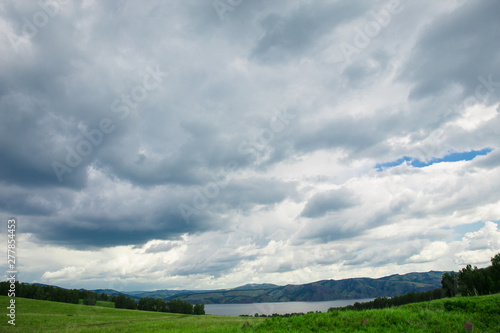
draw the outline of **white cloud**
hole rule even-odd
[[[18,217],[22,227],[20,256],[26,280],[66,286],[125,289],[230,287],[251,282],[300,283],[320,279],[380,275],[430,269],[458,269],[465,263],[484,265],[499,248],[497,224],[488,222],[479,230],[457,236],[453,230],[476,222],[500,220],[498,114],[500,96],[496,38],[498,6],[497,2],[427,1],[402,3],[403,9],[349,62],[336,59],[342,42],[350,43],[373,12],[382,10],[390,1],[311,2],[307,1],[243,2],[221,22],[210,1],[154,1],[109,3],[93,1],[63,4],[58,14],[31,36],[23,22],[41,8],[23,0],[0,7],[0,43],[4,51],[0,64],[0,214]],[[102,119],[110,119],[116,127],[59,181],[52,167],[54,161],[67,164],[68,153],[88,138],[81,132],[98,128]],[[450,153],[492,148],[492,152],[469,161],[441,162],[420,169],[408,163],[378,171],[374,166],[408,157],[426,162]],[[166,74],[157,88],[140,95],[148,65]],[[289,112],[280,131],[274,125],[277,110]],[[188,221],[179,209],[180,203],[195,207]],[[17,51],[11,44],[12,36],[28,39]],[[253,142],[243,154],[240,145]]]

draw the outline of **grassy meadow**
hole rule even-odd
[[[207,315],[198,316],[119,309],[97,306],[87,306],[16,298],[16,327],[10,326],[4,313],[0,328],[1,332],[157,332],[305,332],[310,331],[321,332],[466,332],[465,321],[472,323],[474,332],[500,332],[500,294],[475,297],[459,297],[412,304],[380,310],[350,311],[335,311],[327,313],[314,313],[288,318],[278,318],[230,317]],[[8,297],[0,296],[0,305],[7,313]]]
[[[447,298],[428,302],[416,303],[378,310],[350,311],[334,311],[327,313],[312,313],[300,317],[284,318],[273,318],[258,326],[258,332],[276,331],[281,332],[301,332],[305,331],[324,332],[456,332],[467,332],[465,325],[466,320],[473,324],[473,332],[500,332],[500,294],[487,296]]]
[[[164,331],[173,332],[234,332],[246,322],[250,322],[254,325],[265,320],[265,318],[230,317],[206,315],[190,315],[119,309],[96,306],[89,306],[54,302],[20,298],[16,298],[16,327],[7,323],[8,318],[6,315],[9,298],[5,296],[0,296],[0,308],[5,309],[0,326],[0,332],[139,332],[160,332]]]

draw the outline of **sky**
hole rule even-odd
[[[429,0],[349,1],[178,0],[162,1],[23,0],[0,3],[0,218],[16,217],[18,280],[56,285],[67,288],[107,288],[124,291],[166,289],[208,289],[231,288],[250,283],[298,284],[327,279],[382,276],[434,270],[459,270],[467,264],[485,267],[500,249],[500,1]],[[7,223],[2,223],[1,242],[7,244]],[[8,263],[1,262],[0,269],[5,273]]]

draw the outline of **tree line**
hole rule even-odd
[[[463,296],[473,296],[493,294],[500,292],[500,253],[497,253],[491,260],[492,265],[485,268],[481,268],[479,269],[475,266],[468,265],[457,273],[452,271],[452,272],[444,274],[441,282],[443,291],[447,297],[453,297],[459,294]]]
[[[441,288],[435,289],[423,292],[410,292],[403,295],[391,297],[378,297],[374,300],[369,302],[365,302],[361,303],[357,302],[352,305],[336,308],[329,308],[328,311],[329,312],[340,310],[354,310],[358,311],[372,309],[380,309],[394,306],[398,306],[407,304],[412,303],[429,301],[445,297],[443,292]]]
[[[193,307],[191,303],[177,299],[166,301],[160,298],[156,298],[143,297],[137,302],[131,297],[123,294],[117,295],[108,295],[104,293],[99,294],[91,291],[80,289],[66,289],[58,287],[38,284],[20,283],[17,280],[15,283],[16,297],[28,298],[32,299],[79,304],[82,299],[84,305],[95,305],[97,301],[101,301],[114,302],[115,308],[130,309],[134,309],[146,311],[152,311],[200,315],[205,314],[204,305],[196,303]],[[0,284],[0,295],[7,296],[11,283],[3,280]]]
[[[194,307],[191,303],[178,299],[174,299],[167,302],[160,298],[156,298],[144,297],[139,300],[138,305],[139,310],[151,311],[164,312],[176,313],[189,314],[201,315],[205,314],[204,304],[195,303]]]
[[[418,302],[423,302],[448,297],[453,297],[458,295],[467,296],[473,296],[493,294],[500,292],[500,252],[491,259],[492,265],[481,269],[468,265],[457,273],[455,272],[444,273],[441,282],[442,287],[432,290],[424,292],[412,292],[399,296],[389,298],[385,297],[377,297],[374,301],[361,303],[357,302],[349,306],[338,308],[329,308],[329,312],[341,310],[357,310],[378,309]]]

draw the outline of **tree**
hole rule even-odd
[[[167,303],[161,298],[157,298],[156,301],[156,308],[158,312],[166,312],[167,310]]]
[[[472,269],[472,267],[469,263],[466,267],[459,271],[459,290],[462,296],[473,296],[478,294],[474,285]]]
[[[167,305],[168,312],[174,313],[193,314],[193,305],[188,302],[183,301],[179,299],[173,299],[168,302]]]
[[[87,297],[83,300],[83,304],[86,305],[94,306],[96,303],[96,294],[94,293],[88,293]]]
[[[452,271],[453,272],[448,273],[444,273],[444,274],[441,281],[442,289],[444,290],[446,298],[447,297],[453,297],[457,295],[459,290],[458,275],[458,274]]]
[[[492,276],[491,277],[493,281],[493,288],[492,292],[500,292],[500,253],[498,253],[492,258],[491,259],[492,264],[491,271]]]
[[[124,294],[121,294],[117,296],[116,297],[114,300],[116,309],[117,308],[126,308],[127,302],[126,298]]]
[[[492,266],[496,268],[500,269],[500,253],[496,254],[492,259],[491,257]]]
[[[107,294],[103,292],[104,293],[98,294],[97,299],[98,300],[103,301],[107,301],[108,299],[108,298]]]
[[[205,304],[200,304],[196,303],[194,307],[193,312],[196,315],[203,315],[205,314],[204,305]]]
[[[79,302],[79,290],[75,289],[71,289],[68,293],[67,302],[69,303],[78,304]]]
[[[46,300],[48,295],[47,294],[44,289],[43,286],[37,285],[35,288],[34,298],[40,300]]]

